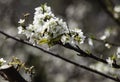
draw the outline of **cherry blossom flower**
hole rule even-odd
[[[25,19],[21,19],[17,22],[20,24],[23,24],[25,21]]]
[[[88,44],[91,46],[93,46],[93,40],[90,38],[88,38]]]
[[[111,45],[108,43],[106,43],[105,46],[106,47],[109,49],[111,48]]]
[[[114,7],[114,11],[118,13],[120,12],[120,5]]]
[[[20,26],[18,28],[18,34],[22,34],[23,30],[23,28],[24,27]]]

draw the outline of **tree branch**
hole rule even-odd
[[[58,54],[55,54],[40,47],[36,45],[34,45],[30,43],[16,38],[1,31],[0,32],[1,34],[5,35],[5,36],[14,40],[22,43],[33,47],[38,49],[48,54],[60,59],[65,61],[78,67],[89,71],[100,75],[104,77],[108,78],[117,82],[120,82],[120,80],[116,78],[105,74],[96,70],[90,68],[83,65],[81,65],[73,61],[63,57]]]
[[[6,80],[10,82],[27,82],[19,73],[13,66],[5,65],[4,65],[0,67],[0,75]]]
[[[63,45],[62,43],[58,43],[63,46],[64,46],[64,47],[75,51],[79,53],[80,55],[81,57],[81,55],[85,57],[88,57],[92,59],[96,60],[105,64],[108,64],[107,61],[94,55],[91,53],[87,53],[81,49],[77,46],[78,47],[71,46],[73,45],[67,44]],[[117,65],[115,62],[114,64],[113,62],[112,67],[116,68],[120,68],[120,65]],[[78,56],[79,56],[79,55],[78,54]]]

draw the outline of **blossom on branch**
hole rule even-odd
[[[71,29],[70,30],[70,35],[69,33],[65,35],[64,34],[61,38],[61,42],[64,44],[67,43],[74,44],[72,45],[76,44],[79,45],[77,44],[82,44],[84,42],[85,36],[84,36],[82,31],[80,30],[82,29],[73,29],[75,30]]]
[[[88,38],[88,44],[91,46],[93,46],[93,40],[90,38]]]
[[[66,23],[67,22],[62,21],[64,20],[56,17],[55,16],[52,12],[50,7],[49,7],[45,4],[39,7],[35,8],[34,18],[33,23],[28,25],[29,26],[23,27],[22,25],[18,27],[18,34],[24,34],[31,43],[36,44],[43,44],[54,45],[58,42],[62,42],[63,44],[67,43],[74,44],[82,44],[84,42],[85,36],[84,36],[82,31],[80,30],[82,29],[69,29]],[[23,23],[25,21],[20,20],[19,23]]]
[[[25,21],[25,19],[21,19],[17,22],[20,24],[23,24]]]
[[[120,58],[120,47],[117,48],[117,54],[116,52],[117,58]]]
[[[115,12],[120,13],[120,5],[116,6],[115,5],[114,10]]]
[[[19,26],[18,29],[18,34],[22,34],[23,30],[24,31],[22,26]]]
[[[109,56],[108,59],[106,59],[107,62],[111,67],[113,63],[114,62],[112,58],[110,57]]]

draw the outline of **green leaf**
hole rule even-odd
[[[44,44],[49,43],[49,40],[45,38],[42,39],[37,42],[40,44]]]
[[[117,56],[116,58],[116,55],[114,55],[110,58],[113,60],[116,60]]]

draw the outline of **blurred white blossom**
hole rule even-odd
[[[84,42],[85,36],[84,36],[82,31],[80,30],[82,29],[68,29],[68,27],[66,23],[66,21],[65,23],[62,19],[55,17],[56,16],[52,13],[51,8],[46,5],[42,5],[39,7],[35,8],[34,18],[33,23],[28,25],[28,26],[24,28],[21,26],[18,27],[18,34],[24,34],[29,40],[31,42],[35,44],[35,43],[40,44],[46,43],[51,44],[56,43],[54,42],[61,41],[64,45],[65,43],[76,44],[82,44]],[[21,19],[20,19],[19,23],[23,23],[25,21]]]
[[[106,38],[106,36],[104,35],[100,37],[101,40],[105,40]]]
[[[67,36],[63,35],[61,38],[61,42],[64,44],[67,42],[68,38]]]
[[[108,59],[106,59],[107,62],[111,67],[113,63],[113,61],[111,57],[108,57]]]
[[[108,43],[106,43],[105,46],[106,47],[109,49],[110,47],[111,49],[111,45]]]
[[[106,29],[104,33],[105,34],[101,36],[100,39],[103,40],[104,40],[110,36],[110,29]]]
[[[120,12],[120,5],[114,7],[114,11],[118,13]]]
[[[113,14],[116,19],[118,19],[119,18],[119,14],[117,13],[115,13]]]
[[[7,62],[2,58],[0,58],[0,66],[1,66],[5,63]]]
[[[118,59],[119,57],[120,59],[120,47],[118,47],[117,50],[116,54]]]
[[[20,24],[23,24],[25,21],[25,19],[21,19],[17,22]]]
[[[24,31],[22,26],[19,26],[18,29],[18,34],[22,34],[23,30]]]
[[[88,44],[91,46],[93,46],[93,40],[90,38],[88,38]]]
[[[73,29],[75,30],[71,29],[69,30],[70,32],[70,34],[64,35],[61,37],[61,42],[63,42],[63,44],[67,43],[74,44],[72,45],[77,44],[82,44],[84,42],[85,36],[84,36],[82,31],[80,30],[82,29]]]

